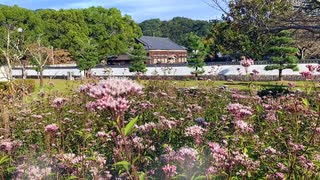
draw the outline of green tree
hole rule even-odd
[[[282,73],[284,69],[291,69],[295,71],[299,70],[298,69],[297,62],[298,64],[298,59],[295,55],[297,54],[298,50],[298,49],[292,46],[294,41],[290,32],[288,31],[281,31],[274,37],[271,43],[271,46],[268,51],[270,56],[271,56],[270,59],[273,64],[274,65],[267,65],[264,69],[268,71],[271,70],[275,70],[275,69],[279,70],[279,81],[282,81]]]
[[[186,38],[185,38],[187,34],[193,32],[197,35],[201,37],[205,37],[208,33],[209,34],[212,23],[212,22],[200,20],[193,20],[188,18],[180,17],[175,17],[171,20],[167,21],[162,21],[159,19],[152,19],[144,21],[138,25],[142,28],[143,35],[148,36],[154,36],[167,37],[169,38],[178,44],[187,47],[188,43],[186,42]]]
[[[75,58],[77,62],[77,65],[81,71],[84,71],[85,75],[85,77],[88,77],[90,74],[90,70],[97,65],[98,61],[99,63],[98,52],[96,46],[92,44],[88,41],[87,43],[83,43],[82,48],[75,52]]]
[[[148,60],[147,53],[142,44],[134,44],[134,46],[130,56],[131,62],[129,69],[130,72],[145,73],[147,71],[146,66],[146,61]]]
[[[204,72],[203,65],[204,67],[205,63],[204,60],[207,53],[207,51],[203,42],[202,38],[193,33],[189,33],[186,38],[186,40],[188,43],[188,47],[189,47],[188,51],[189,51],[188,65],[194,69],[194,71],[192,72],[195,76],[197,78],[199,74],[203,74]]]

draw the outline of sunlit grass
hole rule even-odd
[[[204,80],[200,81],[192,80],[179,81],[173,80],[141,80],[140,83],[142,84],[155,83],[159,84],[164,83],[169,83],[174,86],[178,88],[217,88],[222,86],[226,86],[230,89],[236,89],[245,91],[249,91],[253,87],[258,90],[264,88],[273,86],[277,86],[288,87],[288,83],[291,81],[270,81],[266,82],[256,81],[251,82],[247,81],[210,81]],[[75,90],[79,87],[79,85],[91,80],[73,80],[73,81],[62,79],[44,79],[44,86],[41,90],[39,79],[35,79],[36,85],[34,95],[38,94],[41,91],[47,92],[51,92],[66,93],[70,91]],[[312,82],[300,81],[291,82],[296,84],[295,89],[299,89],[303,90],[306,86],[313,86]]]

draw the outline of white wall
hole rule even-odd
[[[191,75],[193,69],[185,66],[183,67],[148,67],[147,70],[146,75],[173,75],[178,76]],[[240,70],[241,74],[245,75],[245,68],[240,65],[223,65],[219,66],[216,65],[212,66],[205,66],[204,69],[205,71],[204,75],[216,74],[223,75],[239,75],[238,67]],[[62,69],[58,68],[51,67],[50,69],[45,69],[43,73],[45,77],[46,76],[52,76],[50,77],[59,76],[63,76],[67,77],[69,71],[71,73],[75,76],[83,76],[83,72],[76,68],[69,65]],[[100,76],[106,76],[110,75],[117,76],[131,76],[135,74],[129,72],[128,68],[122,68],[118,67],[116,68],[93,68],[92,71],[95,75]],[[278,70],[269,71],[265,71],[264,68],[267,65],[253,65],[248,68],[248,72],[251,73],[254,69],[260,72],[259,75],[278,75]],[[299,75],[299,72],[307,70],[306,65],[308,64],[299,64],[299,71],[285,70],[283,71],[283,75]],[[38,75],[36,71],[32,69],[27,69],[27,76],[36,76]],[[13,69],[13,75],[17,77],[21,76],[21,69]],[[311,65],[319,65],[315,63]],[[216,71],[212,71],[213,68]],[[319,72],[315,74],[320,74]]]
[[[0,66],[0,82],[7,81],[8,80],[7,77],[7,73],[6,75],[7,71],[7,70],[5,66]]]

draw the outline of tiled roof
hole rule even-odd
[[[168,38],[158,37],[147,36],[143,36],[137,39],[137,40],[142,43],[145,47],[146,50],[184,50],[186,49],[178,45],[172,41]]]

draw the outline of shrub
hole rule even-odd
[[[30,93],[34,92],[35,88],[35,80],[31,79],[22,80],[18,79],[20,80],[15,80],[12,82],[0,82],[0,89],[5,91],[10,89],[11,91],[12,89],[12,88],[16,91],[21,91],[23,90],[29,93]]]

